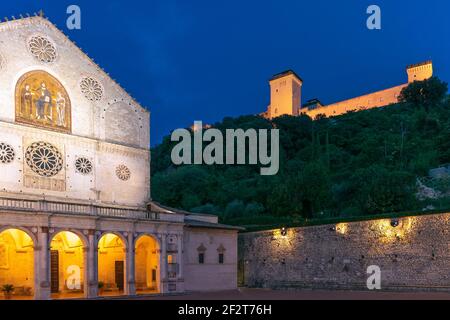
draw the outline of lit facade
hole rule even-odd
[[[293,71],[289,71],[276,75],[270,81],[271,102],[266,112],[262,114],[265,118],[272,119],[284,115],[297,116],[304,113],[314,119],[319,116],[324,116],[329,117],[336,116],[353,111],[358,111],[387,106],[398,102],[401,91],[411,83],[415,81],[422,81],[433,77],[433,65],[431,61],[427,61],[422,63],[411,65],[407,67],[408,83],[354,98],[327,105],[322,105],[318,99],[313,99],[308,101],[302,107],[301,102],[301,94],[302,80]]]
[[[39,299],[150,294],[180,293],[185,291],[234,289],[237,285],[237,228],[219,224],[216,216],[193,214],[167,208],[150,201],[150,113],[134,101],[128,94],[48,20],[40,16],[0,23],[0,74],[0,250],[0,286],[14,285],[13,298],[32,298]]]

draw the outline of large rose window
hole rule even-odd
[[[36,173],[41,176],[46,177],[52,177],[58,174],[62,170],[63,166],[63,158],[61,154],[56,147],[48,143],[44,142],[36,142],[27,148],[25,156],[26,162],[31,169]]]

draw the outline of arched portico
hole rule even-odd
[[[13,299],[32,299],[35,291],[35,281],[36,277],[35,270],[35,253],[34,248],[36,243],[36,239],[32,233],[22,228],[4,228],[0,228],[0,287],[7,286],[11,286],[12,290],[11,294]],[[0,299],[5,298],[5,295],[1,294]]]
[[[157,238],[148,234],[144,234],[136,239],[135,244],[135,286],[137,294],[145,294],[160,293],[160,246]]]
[[[126,252],[127,248],[125,239],[121,235],[113,233],[104,233],[100,238],[98,242],[98,283],[99,285],[98,296],[108,296],[121,295],[125,294],[127,273],[126,266]]]
[[[50,242],[50,285],[52,298],[79,298],[85,296],[86,284],[86,254],[87,249],[86,240],[81,236],[74,232],[68,231],[61,231],[54,235]]]

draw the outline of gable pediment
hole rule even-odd
[[[27,125],[35,125],[40,128],[73,134],[141,148],[149,148],[149,112],[141,106],[112,79],[101,68],[49,21],[39,16],[0,23],[0,104],[0,119]],[[48,82],[51,86],[40,101],[38,98],[40,84]],[[35,74],[32,87],[25,82],[24,77]],[[26,88],[31,89],[27,94]],[[65,113],[61,113],[62,108]]]

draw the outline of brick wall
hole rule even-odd
[[[450,238],[450,214],[445,214],[410,217],[398,219],[398,227],[393,227],[389,219],[300,228],[287,229],[287,236],[282,236],[280,230],[241,234],[239,238],[240,279],[241,283],[252,287],[287,288],[336,288],[345,289],[366,288],[367,274],[367,266],[376,265],[381,268],[381,281],[382,289],[402,289],[425,288],[449,290],[450,286],[450,252],[449,248]]]

